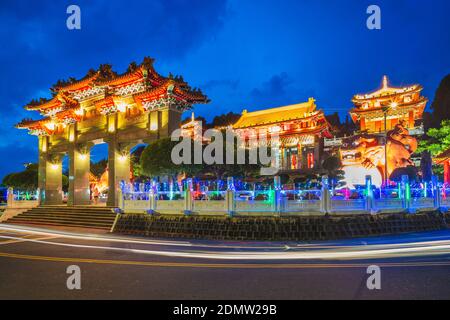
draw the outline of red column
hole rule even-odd
[[[409,114],[409,128],[414,128],[414,111],[410,111]]]
[[[362,117],[360,119],[360,129],[361,131],[365,131],[366,130],[366,126],[365,119],[366,118]]]
[[[450,182],[450,161],[448,160],[446,160],[444,164],[444,182],[445,184],[449,184]]]

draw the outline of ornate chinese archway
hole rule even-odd
[[[37,111],[44,117],[39,120],[24,120],[16,126],[21,129],[28,129],[30,134],[38,136],[39,144],[39,183],[41,204],[62,204],[62,155],[69,154],[69,188],[68,205],[85,205],[90,203],[89,175],[90,171],[90,148],[97,143],[108,143],[108,206],[117,206],[117,191],[121,180],[129,181],[130,160],[129,153],[131,148],[138,143],[149,143],[159,138],[168,136],[180,126],[181,113],[195,104],[209,102],[199,89],[193,89],[180,77],[162,77],[153,67],[154,60],[146,57],[140,65],[132,63],[124,74],[119,75],[113,71],[110,65],[101,65],[98,70],[92,70],[81,80],[60,81],[52,88],[53,98],[49,100],[44,99],[33,101],[25,107],[26,110]]]

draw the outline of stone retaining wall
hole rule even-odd
[[[156,216],[137,214],[121,215],[113,232],[124,234],[164,238],[202,239],[219,240],[257,240],[288,241],[326,240],[357,237],[361,237],[447,229],[450,225],[450,214],[441,214],[437,212],[415,214],[407,214],[399,213],[395,214],[361,215],[356,216],[286,217],[281,218],[259,217],[252,218],[248,217],[232,218],[223,217],[167,216]]]

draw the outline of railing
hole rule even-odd
[[[317,213],[321,211],[322,197],[321,190],[282,190],[281,193],[283,201],[282,211],[289,215],[294,215],[304,213]]]
[[[398,188],[381,188],[383,189],[378,189],[374,192],[373,209],[376,211],[391,211],[391,212],[404,210],[404,201],[401,195],[401,190]]]
[[[238,215],[253,215],[254,213],[267,214],[272,214],[276,212],[275,199],[275,192],[271,190],[266,191],[234,191],[234,201],[233,211]]]
[[[441,201],[440,202],[441,206],[445,207],[449,207],[450,209],[450,188],[444,187],[446,188],[442,188],[440,196]]]
[[[342,189],[332,190],[330,195],[331,199],[330,200],[331,206],[330,211],[333,212],[363,211],[365,211],[366,203],[365,197],[362,190],[353,190],[346,188],[348,189]]]
[[[23,191],[15,190],[12,188],[8,188],[6,198],[7,202],[6,203],[6,207],[10,209],[27,209],[32,208],[38,206],[40,202],[39,199],[39,191],[32,192],[28,191]]]
[[[226,191],[205,191],[201,192],[194,192],[192,196],[192,204],[191,211],[196,214],[200,214],[200,213],[213,215],[220,214],[226,214],[228,211],[226,199],[227,195],[226,196]]]
[[[273,216],[283,216],[313,214],[362,214],[382,212],[413,212],[423,210],[431,210],[441,208],[450,208],[450,188],[440,188],[436,183],[420,186],[411,187],[408,183],[401,182],[398,187],[382,188],[375,188],[370,185],[351,190],[347,188],[335,189],[323,185],[321,189],[303,190],[296,190],[289,186],[292,190],[283,190],[281,185],[276,185],[274,190],[235,190],[231,188],[225,191],[194,191],[188,188],[183,192],[177,192],[157,191],[124,193],[121,209],[125,212],[141,212],[171,214],[254,216],[266,215]]]

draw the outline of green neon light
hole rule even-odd
[[[275,203],[275,192],[274,190],[270,190],[267,194],[268,194],[268,198],[267,202],[273,204]]]
[[[408,202],[411,198],[411,195],[410,184],[408,183],[406,183],[405,188],[405,192],[406,199]]]

